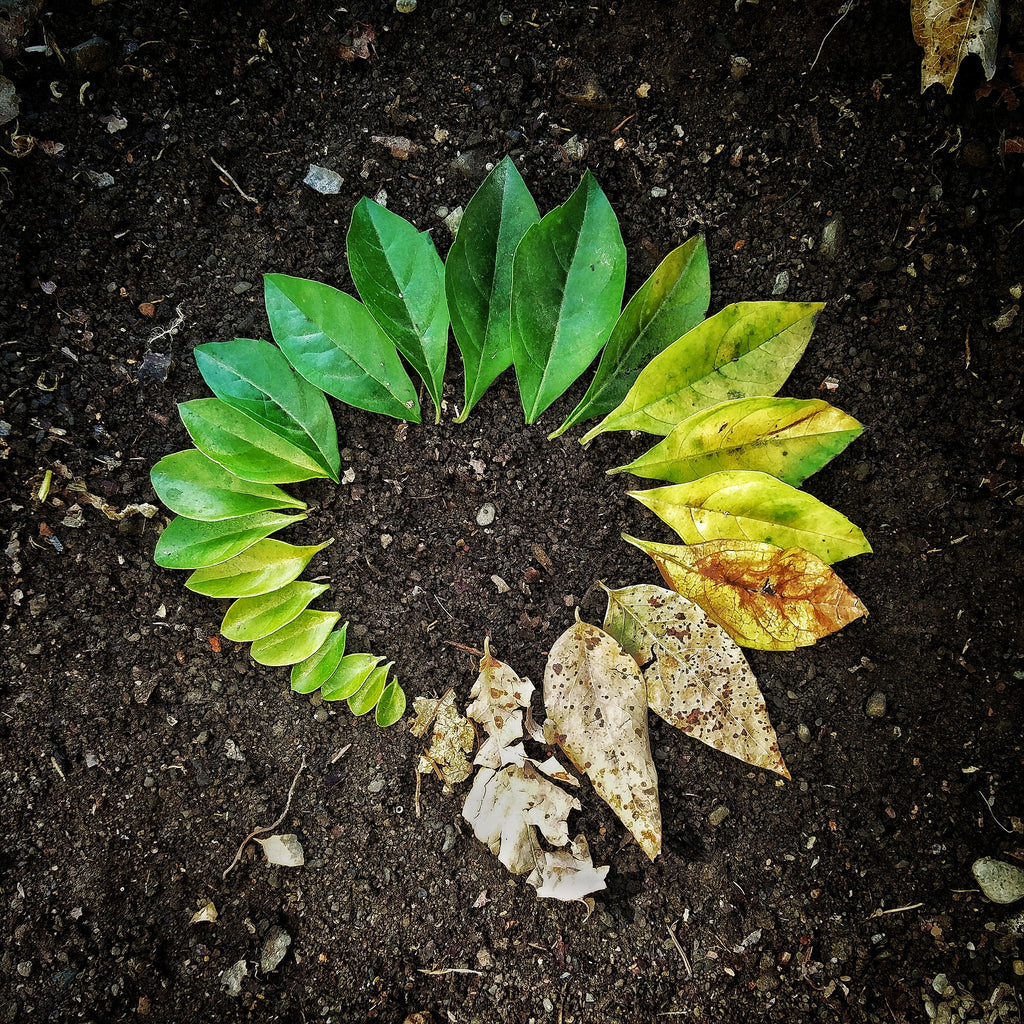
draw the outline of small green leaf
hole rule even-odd
[[[382,728],[390,727],[402,718],[406,709],[406,695],[398,683],[398,679],[392,679],[385,688],[377,704],[375,715],[377,725]]]
[[[319,462],[269,428],[216,397],[178,404],[178,412],[196,447],[212,460],[243,480],[275,484],[292,483],[329,475]]]
[[[254,642],[250,650],[251,656],[257,663],[267,666],[278,666],[293,665],[303,661],[320,649],[340,617],[339,612],[329,612],[306,610],[273,633]]]
[[[176,516],[161,534],[157,542],[154,558],[158,565],[172,569],[192,569],[214,565],[230,558],[280,529],[307,519],[305,514],[289,515],[272,512],[261,512],[232,519],[206,522]]]
[[[455,422],[464,422],[489,385],[512,364],[511,331],[510,322],[513,254],[528,228],[541,219],[536,203],[510,157],[505,156],[491,171],[467,205],[448,256],[445,271],[445,285],[453,332],[465,367],[465,405]]]
[[[290,680],[291,689],[300,693],[312,693],[323,685],[335,671],[343,657],[344,653],[348,623],[333,631],[318,651],[292,668]]]
[[[198,569],[186,582],[186,587],[205,596],[230,598],[253,597],[279,589],[297,578],[315,554],[329,545],[331,540],[319,545],[298,546],[270,539],[260,541],[239,554],[219,564]]]
[[[809,551],[828,564],[872,550],[862,531],[841,514],[816,498],[765,473],[737,470],[714,473],[692,482],[628,493],[657,514],[687,545],[712,540],[748,539],[786,549],[794,547]]]
[[[405,219],[364,197],[354,208],[347,237],[348,266],[354,283],[365,306],[424,382],[436,408],[435,423],[440,421],[441,393],[447,358],[449,318],[445,293],[444,266],[428,233],[419,231]]]
[[[823,303],[746,302],[730,305],[677,340],[646,366],[621,404],[579,441],[584,445],[603,432],[618,430],[639,430],[667,436],[676,424],[694,413],[724,401],[748,397],[775,395],[805,350]]]
[[[527,424],[533,422],[585,371],[607,340],[621,311],[625,280],[626,255],[615,213],[593,175],[588,171],[569,199],[528,229],[513,256],[511,334],[514,363]]]
[[[334,673],[321,687],[321,698],[326,701],[346,699],[359,690],[366,679],[383,658],[368,654],[359,653],[344,656]]]
[[[206,383],[218,398],[254,419],[314,459],[336,483],[339,478],[340,460],[335,423],[325,395],[293,370],[281,350],[264,340],[236,339],[230,342],[210,343],[197,346],[194,352],[197,365]]]
[[[349,708],[354,715],[360,716],[372,710],[377,704],[383,692],[388,673],[394,663],[390,662],[374,669],[365,680],[358,691],[348,698]]]
[[[213,521],[231,519],[280,508],[306,509],[307,505],[275,486],[242,480],[195,449],[188,449],[163,457],[151,470],[151,482],[159,498],[172,511],[192,520]]]
[[[420,422],[420,411],[415,389],[401,363],[395,347],[364,305],[351,296],[325,284],[279,274],[265,276],[265,302],[274,338],[295,369],[310,383],[351,406],[414,422]]]
[[[258,640],[271,634],[296,618],[315,599],[329,588],[327,584],[318,584],[302,581],[296,581],[274,591],[258,596],[238,599],[229,607],[222,622],[220,632],[227,639],[238,642],[249,642]]]
[[[682,484],[721,470],[744,469],[766,472],[794,486],[799,486],[806,478],[820,469],[864,431],[859,422],[823,401],[785,398],[755,397],[722,403],[697,413],[678,424],[664,440],[632,463],[607,471],[611,473],[629,472],[639,476]]]
[[[622,312],[603,351],[592,383],[576,408],[549,438],[554,438],[576,423],[588,418],[608,413],[620,403],[644,366],[655,356],[703,320],[710,300],[710,274],[706,246],[702,235],[688,241],[671,252],[635,294]]]

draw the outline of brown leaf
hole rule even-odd
[[[986,79],[991,79],[995,73],[996,49],[1000,18],[998,0],[911,0],[911,15],[914,37],[923,50],[921,81],[921,92],[938,82],[950,93],[960,63],[970,54],[976,54],[981,60]]]
[[[669,545],[636,539],[624,534],[623,538],[649,554],[672,589],[695,602],[741,645],[766,650],[790,650],[811,644],[867,613],[867,609],[825,562],[800,548],[781,549],[767,543],[745,540],[715,540],[693,545]]]
[[[489,640],[485,638],[479,673],[470,695],[473,700],[466,712],[467,716],[474,719],[483,726],[487,736],[474,761],[476,765],[497,769],[508,763],[522,764],[525,755],[522,747],[523,729],[523,708],[528,707],[534,688],[529,679],[521,679],[513,669],[490,654]]]
[[[450,689],[444,696],[436,701],[418,697],[414,702],[415,720],[411,729],[417,735],[425,735],[432,722],[431,746],[425,755],[420,757],[417,768],[418,775],[437,771],[444,779],[446,791],[453,785],[461,782],[468,778],[473,769],[465,755],[473,748],[475,736],[472,726],[458,711],[455,705],[454,691]]]

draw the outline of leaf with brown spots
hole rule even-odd
[[[915,41],[924,49],[921,76],[921,93],[938,82],[950,93],[961,62],[970,54],[978,55],[986,78],[991,79],[996,71],[996,50],[1000,19],[999,0],[911,0],[911,16]]]
[[[627,827],[652,861],[661,851],[661,821],[657,781],[648,736],[646,687],[636,662],[607,632],[578,620],[552,646],[545,671],[544,697],[552,735],[575,766],[590,777],[595,789]]]
[[[650,555],[670,587],[697,604],[741,645],[764,650],[792,650],[801,646],[808,646],[867,613],[867,609],[825,562],[800,548],[783,549],[761,542],[746,540],[715,540],[693,545],[670,545],[637,539],[623,534],[624,539]]]
[[[525,756],[522,746],[523,730],[523,709],[528,706],[534,688],[529,679],[523,679],[508,665],[490,655],[489,642],[485,637],[484,655],[480,662],[480,671],[470,695],[473,700],[465,713],[484,727],[487,736],[474,761],[476,765],[496,769],[506,764],[522,764]]]
[[[763,697],[741,650],[722,627],[715,623],[695,604],[675,592],[651,585],[637,585],[606,592],[609,600],[603,627],[643,669],[649,707],[671,725],[705,744],[757,767],[768,769],[789,779]]]

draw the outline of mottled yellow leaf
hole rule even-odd
[[[923,50],[921,81],[921,92],[938,82],[950,93],[956,74],[962,61],[970,54],[975,54],[980,58],[986,79],[992,79],[996,69],[996,51],[1000,20],[999,0],[911,0],[911,15],[914,37]]]

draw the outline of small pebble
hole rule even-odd
[[[29,977],[32,970],[32,962],[27,960],[18,963],[17,968],[18,974],[23,977]]]
[[[252,289],[252,283],[245,280],[240,280],[233,285],[233,293],[236,295],[240,295],[245,293]]]
[[[458,230],[463,215],[464,209],[462,206],[458,206],[447,214],[443,219],[446,226],[454,238]]]
[[[396,0],[395,8],[398,13],[405,14],[413,13],[417,7],[417,0]]]
[[[728,816],[730,812],[728,808],[724,805],[719,805],[708,815],[708,820],[711,825],[716,827],[722,823]]]
[[[385,782],[383,778],[377,777],[369,783],[368,788],[367,786],[369,792],[375,794],[381,792],[385,786]]]
[[[292,942],[291,936],[279,925],[275,925],[268,931],[261,955],[261,969],[264,974],[271,972],[279,966]]]
[[[868,717],[875,718],[880,718],[885,715],[887,707],[887,699],[885,694],[880,690],[875,690],[868,698],[865,704],[865,713]]]
[[[310,164],[308,173],[304,180],[305,184],[321,194],[338,194],[341,190],[344,179],[334,171],[320,165]]]
[[[809,743],[811,739],[811,729],[804,723],[800,723],[797,728],[797,735],[800,741],[804,743]]]
[[[476,516],[476,521],[479,526],[484,527],[491,525],[494,521],[496,516],[496,511],[495,507],[491,502],[486,502],[480,508]]]
[[[650,192],[651,198],[662,198],[668,195],[666,188],[660,187],[653,187]]]
[[[500,13],[499,18],[500,24],[503,26],[507,26],[511,24],[513,20],[513,16],[511,11],[505,9]]]
[[[772,291],[773,296],[783,295],[789,288],[791,279],[788,271],[784,270],[777,275],[774,283]]]
[[[1016,901],[1024,897],[1024,868],[989,857],[985,857],[975,861],[972,867],[972,872],[984,895],[995,903],[1008,904]]]
[[[824,259],[831,260],[837,256],[842,248],[845,237],[844,221],[841,214],[837,213],[827,220],[823,228],[819,245],[819,252]]]

